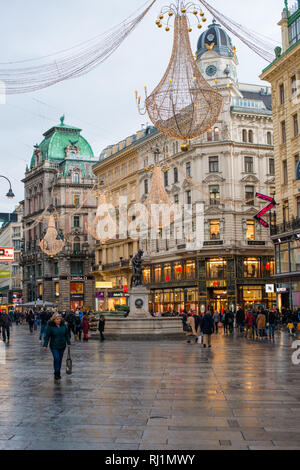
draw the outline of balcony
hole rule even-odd
[[[118,269],[124,267],[129,267],[130,263],[130,261],[128,260],[121,260],[118,262],[107,264],[102,265],[102,270],[111,270]]]
[[[284,222],[281,224],[271,226],[270,233],[271,231],[271,236],[276,235],[292,232],[295,230],[300,229],[300,218],[296,218],[291,221],[287,222]]]

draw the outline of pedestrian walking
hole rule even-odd
[[[264,336],[264,331],[266,327],[266,317],[262,311],[260,311],[257,317],[256,323],[257,329],[259,333],[260,340],[262,341],[262,340]]]
[[[218,327],[220,320],[220,316],[218,310],[216,309],[214,313],[213,318],[214,323],[215,333],[218,334]]]
[[[81,341],[82,333],[82,324],[79,312],[75,314],[74,324],[75,330],[75,339],[77,342],[79,338],[79,341]]]
[[[100,340],[103,341],[105,340],[104,334],[105,326],[105,317],[102,315],[101,314],[99,321],[98,328],[100,335]]]
[[[237,325],[239,329],[241,336],[244,332],[245,324],[245,315],[244,310],[240,307],[238,307],[236,315],[236,319]]]
[[[210,312],[207,312],[203,317],[201,320],[201,330],[203,334],[203,346],[204,348],[209,347],[210,349],[211,345],[211,337],[214,331],[214,321]]]
[[[32,310],[28,310],[30,311],[27,314],[27,322],[29,326],[30,333],[33,333],[35,318],[34,314]]]
[[[277,321],[276,319],[276,315],[274,311],[275,310],[271,310],[268,315],[268,319],[269,339],[272,340],[270,339],[274,340],[275,330],[276,325]]]
[[[10,309],[9,313],[9,317],[10,319],[12,325],[14,321],[14,310],[12,309]]]
[[[51,318],[47,326],[46,333],[44,337],[44,343],[43,347],[44,351],[47,351],[48,345],[50,340],[50,349],[52,353],[54,362],[54,376],[55,380],[61,379],[61,371],[62,361],[67,344],[70,349],[71,344],[70,339],[67,328],[59,313],[55,313]]]
[[[66,321],[70,338],[71,338],[71,334],[72,332],[75,337],[75,316],[73,311],[70,311],[66,316]]]
[[[84,314],[82,319],[82,323],[83,335],[84,335],[83,339],[84,341],[88,341],[89,323],[88,318],[86,314]]]
[[[9,315],[4,312],[0,316],[0,326],[2,330],[2,338],[4,342],[9,342],[10,340],[10,328],[12,325],[11,319],[10,319]]]

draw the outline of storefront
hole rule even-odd
[[[190,288],[171,288],[152,290],[150,296],[149,304],[149,308],[150,312],[154,313],[160,313],[160,314],[173,311],[180,313],[185,309],[188,311],[191,310],[198,312],[199,308],[198,293],[198,287],[192,287]]]
[[[268,290],[265,284],[263,285],[247,285],[239,286],[239,291],[238,302],[245,310],[255,308],[259,306],[263,306],[265,308],[271,308],[276,307],[276,294],[274,284],[267,285],[269,288]],[[269,289],[271,285],[274,287],[273,289]]]
[[[84,283],[82,282],[71,282],[70,285],[70,296],[71,308],[72,310],[76,310],[78,308],[82,308],[84,305]]]
[[[109,291],[107,294],[107,308],[109,311],[113,311],[117,305],[128,305],[129,293],[121,291]]]
[[[206,285],[207,287],[207,304],[209,309],[213,311],[217,310],[222,313],[228,309],[228,304],[227,285],[225,280],[221,280],[219,281],[207,281]]]

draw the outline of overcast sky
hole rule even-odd
[[[16,197],[11,203],[5,197],[8,188],[4,180],[0,178],[0,212],[13,210],[17,202],[23,200],[23,185],[20,181],[24,176],[25,167],[30,161],[34,144],[41,142],[43,133],[54,125],[59,124],[59,116],[66,114],[65,124],[83,128],[82,134],[90,143],[97,157],[103,148],[122,139],[140,129],[141,125],[148,122],[147,116],[140,116],[135,106],[134,89],[142,90],[146,83],[151,91],[159,81],[168,63],[172,44],[172,34],[156,27],[154,22],[161,7],[168,4],[168,0],[158,0],[156,4],[137,28],[111,57],[92,72],[78,79],[66,81],[50,88],[30,94],[8,96],[6,105],[0,105],[0,173],[10,177]],[[144,4],[145,0],[116,0],[107,2],[102,0],[1,0],[0,11],[0,62],[14,61],[46,55],[74,45],[107,30]],[[237,0],[209,0],[210,4],[229,17],[253,30],[280,42],[280,27],[276,25],[280,19],[284,0],[252,0],[248,3]],[[240,82],[260,84],[259,75],[267,63],[257,56],[237,39],[231,38],[236,46],[239,61],[238,74]],[[191,38],[192,48],[196,51],[199,30],[194,28]],[[208,26],[213,18],[207,13]]]

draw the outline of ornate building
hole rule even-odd
[[[145,202],[150,191],[152,175],[149,170],[155,162],[154,148],[160,148],[159,160],[164,169],[164,186],[173,203],[186,205],[183,227],[188,233],[187,237],[182,237],[180,228],[176,222],[171,224],[169,238],[163,239],[161,231],[156,239],[145,238],[138,244],[145,251],[144,263],[146,267],[144,273],[145,283],[150,289],[150,311],[160,311],[189,309],[204,310],[208,307],[219,308],[234,308],[238,303],[244,306],[256,304],[273,305],[275,295],[267,292],[266,285],[272,283],[271,277],[274,273],[274,262],[272,246],[268,231],[255,223],[253,216],[264,206],[255,196],[256,192],[272,195],[275,187],[271,96],[269,88],[256,85],[240,84],[237,79],[237,55],[229,36],[215,21],[200,37],[198,43],[197,62],[203,75],[224,97],[223,109],[216,125],[200,138],[193,141],[188,152],[180,152],[180,142],[167,138],[152,127],[145,129],[141,141],[135,136],[133,146],[138,156],[138,192],[140,201]],[[195,242],[195,209],[197,204],[204,204],[204,242]],[[97,177],[108,164],[118,164],[121,153],[117,149],[108,157],[105,150],[97,167]],[[107,262],[100,268],[110,277],[111,268]],[[128,262],[131,258],[122,255],[122,263]],[[111,249],[118,244],[115,240],[111,245]]]
[[[40,299],[51,302],[55,301],[61,310],[68,310],[83,306],[93,308],[95,303],[94,278],[90,275],[94,261],[93,240],[88,232],[88,227],[94,217],[96,205],[95,198],[93,191],[96,180],[91,167],[96,162],[90,144],[81,136],[81,129],[65,125],[63,116],[60,124],[53,127],[44,134],[44,139],[40,145],[36,145],[30,166],[26,171],[24,180],[25,190],[25,205],[23,221],[24,229],[24,248],[22,256],[23,274],[24,278],[23,295],[24,301],[33,301]],[[49,206],[54,206],[57,216],[57,228],[62,229],[65,239],[65,244],[63,250],[55,256],[51,257],[43,253],[39,247],[39,243],[47,226],[47,218],[43,218],[37,225],[33,224]],[[45,216],[50,215],[46,211]]]
[[[276,211],[276,223],[272,228],[271,233],[275,248],[276,272],[278,307],[282,306],[296,308],[300,307],[300,199],[299,191],[300,171],[300,139],[299,128],[300,94],[300,2],[289,8],[286,2],[279,24],[282,30],[282,49],[277,47],[275,61],[263,71],[261,78],[271,83],[272,87],[275,158],[275,175],[276,201],[279,205]]]

